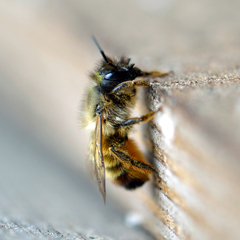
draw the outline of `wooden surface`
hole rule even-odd
[[[194,75],[181,81],[174,76],[154,84],[150,98],[152,106],[162,104],[162,111],[150,126],[152,137],[155,161],[161,180],[155,193],[155,208],[149,207],[164,224],[163,228],[171,229],[174,236],[170,238],[163,235],[164,239],[239,239],[240,232],[238,227],[240,223],[240,193],[239,189],[240,177],[239,172],[240,164],[239,160],[240,152],[239,146],[240,142],[240,111],[239,107],[240,93],[240,72],[238,67],[231,72],[223,74],[208,75],[204,74],[204,78]],[[162,229],[158,227],[158,231],[161,236]],[[154,218],[153,222],[158,221]]]
[[[159,239],[220,239],[230,235],[232,239],[239,239],[238,230],[239,192],[238,188],[239,144],[239,62],[240,56],[239,49],[240,29],[239,1],[229,1],[205,0],[197,3],[189,0],[184,1],[146,1],[142,0],[114,2],[109,0],[77,1],[73,0],[43,1],[9,1],[5,0],[0,2],[0,114],[1,160],[0,203],[1,239],[27,239],[35,237],[74,239],[95,237],[105,239],[154,239],[151,235],[145,232],[141,227],[127,228],[142,225]],[[105,207],[97,189],[91,185],[85,165],[85,158],[87,146],[87,134],[80,129],[78,119],[80,102],[89,83],[88,72],[93,70],[101,56],[91,40],[92,33],[97,38],[107,55],[116,56],[127,55],[140,68],[146,70],[173,70],[175,74],[154,84],[148,99],[150,109],[161,103],[164,110],[150,126],[153,135],[155,163],[162,179],[154,195],[151,182],[137,192],[128,192],[107,181],[107,203]],[[141,148],[147,147],[152,152],[150,136]],[[144,112],[145,102],[137,107]]]

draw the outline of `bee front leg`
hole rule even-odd
[[[149,82],[145,80],[142,80],[138,79],[136,80],[128,81],[118,84],[111,92],[111,94],[118,95],[124,94],[126,91],[127,90],[132,89],[137,86],[150,87],[150,82]]]
[[[111,92],[112,94],[119,95],[124,94],[126,90],[131,89],[137,86],[148,87],[152,86],[151,85],[149,81],[140,79],[135,79],[137,80],[128,81],[118,84]],[[143,72],[143,75],[139,77],[164,77],[169,75],[173,73],[173,71],[171,71],[166,73],[155,71],[151,71],[153,72]]]
[[[126,121],[121,123],[121,126],[127,126],[137,124],[141,122],[147,122],[151,120],[157,112],[161,110],[161,108],[160,108],[156,111],[151,111],[148,113],[139,117],[133,118],[131,118],[127,120]]]
[[[149,77],[165,77],[169,75],[175,73],[173,71],[167,72],[163,73],[165,72],[154,71],[150,71],[152,72],[143,72],[143,78],[144,76]]]

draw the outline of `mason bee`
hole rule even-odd
[[[98,48],[103,58],[97,70],[89,75],[95,84],[89,90],[83,108],[81,119],[84,127],[91,130],[91,134],[89,146],[88,158],[90,165],[90,172],[94,174],[97,180],[99,189],[105,202],[106,194],[105,179],[105,175],[110,178],[116,183],[128,189],[134,189],[143,185],[149,178],[149,174],[157,174],[156,170],[150,165],[133,140],[128,137],[129,133],[133,130],[133,126],[141,122],[146,122],[152,119],[157,111],[152,111],[139,117],[134,118],[130,118],[130,114],[135,104],[136,88],[140,86],[145,87],[150,87],[150,82],[144,79],[135,79],[141,77],[145,78],[150,77],[165,77],[170,73],[155,72],[144,72],[130,63],[130,59],[123,57],[118,60],[107,57],[93,36],[93,40]]]

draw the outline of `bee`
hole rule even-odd
[[[136,87],[150,87],[150,82],[146,80],[147,77],[165,77],[170,73],[155,72],[145,72],[134,66],[134,64],[130,64],[130,59],[123,57],[118,60],[107,57],[95,38],[93,36],[93,40],[98,48],[103,58],[97,70],[89,75],[95,84],[89,90],[83,108],[81,119],[84,127],[91,130],[90,142],[89,143],[88,161],[90,164],[90,172],[94,174],[97,180],[99,189],[105,202],[106,196],[105,176],[110,178],[116,183],[128,189],[134,189],[143,185],[149,178],[149,174],[157,174],[156,169],[149,164],[146,159],[133,140],[128,137],[135,124],[148,121],[153,118],[157,111],[151,111],[144,115],[134,118],[130,118],[131,110],[133,109],[136,99]],[[145,79],[137,79],[141,77]]]

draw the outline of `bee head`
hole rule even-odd
[[[106,92],[109,92],[115,87],[119,84],[126,81],[132,80],[139,76],[143,76],[143,72],[138,68],[133,66],[135,65],[133,64],[128,64],[130,63],[130,59],[121,58],[119,61],[115,61],[106,56],[104,52],[100,47],[98,43],[94,37],[93,36],[93,40],[97,46],[103,58],[103,60],[99,69],[95,74],[92,74],[92,78],[96,80],[101,89]]]

